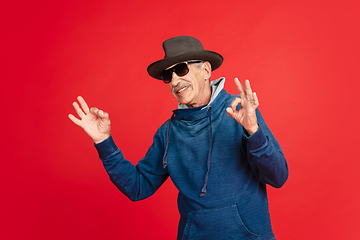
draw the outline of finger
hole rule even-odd
[[[102,118],[107,119],[105,118],[109,118],[109,114],[108,113],[101,110],[99,112],[99,116]]]
[[[99,110],[98,108],[94,107],[93,106],[90,110],[90,114],[91,113],[103,119],[103,118],[106,119],[104,118],[109,118],[109,114],[108,113],[103,111],[104,110]]]
[[[240,97],[235,97],[232,102],[230,106],[233,111],[234,112],[235,112],[238,105],[239,104],[241,104],[242,100]]]
[[[109,115],[108,113],[101,110],[100,110],[101,111],[100,113],[101,119],[104,124],[110,124],[110,120]]]
[[[235,78],[234,81],[237,88],[239,92],[240,96],[245,97],[245,90],[244,88],[238,79],[239,78]]]
[[[235,112],[231,107],[227,107],[226,110],[229,116],[234,117],[232,116],[236,114],[236,110]]]
[[[100,118],[102,123],[107,124],[111,125],[110,124],[109,114],[108,113],[103,111],[104,110],[100,110],[95,107],[93,107],[90,109],[90,113],[94,114],[95,115]]]
[[[78,96],[77,99],[79,102],[81,106],[81,107],[83,110],[85,114],[89,113],[89,108],[87,104],[84,99],[80,96]]]
[[[99,113],[99,109],[95,107],[92,107],[89,111],[90,113],[96,115],[97,117]]]
[[[82,118],[86,115],[84,113],[77,102],[73,102],[73,104],[72,104],[76,112],[80,118]]]
[[[259,105],[259,101],[256,93],[254,91],[253,94],[254,104],[257,108]]]
[[[73,115],[71,114],[68,115],[68,116],[70,120],[78,126],[81,126],[81,120],[80,120]]]
[[[245,80],[245,90],[246,98],[249,99],[253,98],[252,94],[252,90],[250,85],[250,81],[249,80]]]
[[[229,107],[227,108],[226,109],[227,113],[229,117],[233,117],[234,113],[233,109]]]

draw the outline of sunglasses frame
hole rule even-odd
[[[172,78],[172,73],[174,72],[177,76],[181,77],[186,75],[187,73],[188,75],[189,69],[188,64],[193,63],[199,63],[204,61],[202,60],[195,60],[193,61],[187,61],[181,62],[177,64],[171,68],[164,70],[161,74],[161,78],[165,84],[167,84],[171,82]],[[179,75],[175,70],[176,67],[181,64],[185,64],[186,68],[186,72],[185,74],[181,74]],[[170,72],[171,79],[166,79],[164,72]]]

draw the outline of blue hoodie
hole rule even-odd
[[[266,184],[279,188],[284,184],[288,176],[288,167],[282,151],[278,143],[268,128],[258,110],[256,111],[259,127],[258,131],[249,137],[244,128],[233,119],[227,115],[226,109],[235,97],[227,93],[223,88],[225,78],[221,78],[211,83],[213,90],[212,99],[208,105],[196,108],[186,108],[180,105],[178,109],[173,111],[173,116],[162,125],[154,135],[153,142],[144,158],[140,160],[136,166],[125,159],[111,137],[101,143],[95,145],[106,170],[111,180],[118,188],[122,192],[133,201],[142,200],[152,195],[169,176],[179,191],[178,198],[178,206],[180,217],[178,232],[178,239],[275,239],[272,229],[270,220],[266,190]]]

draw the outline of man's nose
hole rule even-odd
[[[176,86],[178,83],[180,79],[178,75],[174,72],[172,72],[172,78],[170,83],[174,86]]]

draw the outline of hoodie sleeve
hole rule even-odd
[[[252,170],[259,180],[274,187],[279,188],[285,183],[288,177],[288,166],[285,158],[280,146],[275,138],[267,126],[258,108],[256,111],[259,127],[258,131],[253,134],[254,135],[248,136],[244,135],[244,137],[248,143],[247,154],[248,161],[250,165]],[[243,132],[246,132],[245,128]]]
[[[162,158],[164,153],[164,149],[161,135],[159,129],[153,138],[153,142],[146,155],[135,165],[124,158],[123,154],[116,145],[112,137],[112,136],[100,143],[95,145],[96,148],[110,179],[122,193],[126,195],[131,201],[136,201],[144,199],[150,196],[164,183],[168,176],[167,167],[165,170],[162,165]]]

